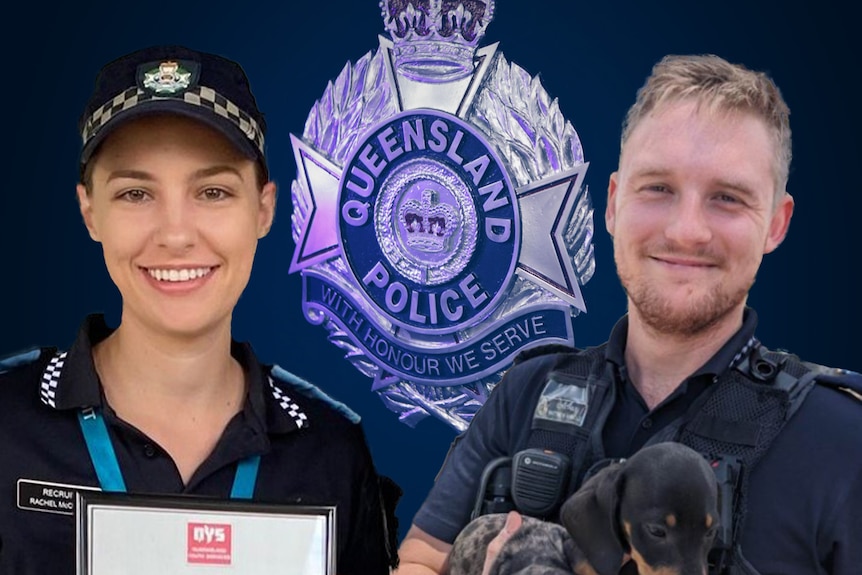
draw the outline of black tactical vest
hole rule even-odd
[[[726,521],[727,538],[724,552],[717,554],[711,573],[726,575],[756,575],[757,571],[743,558],[739,544],[739,536],[745,518],[749,475],[813,387],[816,382],[848,390],[855,394],[862,390],[858,374],[801,362],[796,356],[768,350],[752,338],[726,370],[697,398],[684,415],[658,432],[647,442],[677,441],[690,447],[712,461],[728,461],[733,465],[730,477],[723,478],[732,490],[732,521]],[[542,409],[562,409],[556,406],[538,408],[548,394],[541,396],[533,420],[527,447],[548,449],[569,456],[572,462],[572,478],[568,493],[573,493],[583,481],[588,470],[606,460],[602,443],[602,430],[615,400],[616,389],[611,365],[605,360],[605,345],[577,353],[558,354],[559,360],[549,372],[545,386],[579,386],[577,390],[570,390],[565,407],[570,425],[540,417]],[[583,398],[582,402],[573,404],[572,398]]]

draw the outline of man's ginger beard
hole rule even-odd
[[[707,332],[745,301],[754,279],[732,292],[727,292],[722,284],[713,284],[707,292],[697,297],[686,297],[684,302],[675,302],[642,275],[632,273],[620,259],[618,247],[615,251],[615,259],[618,275],[632,305],[646,325],[660,334],[690,337]],[[655,253],[669,254],[675,251],[671,249],[665,249]],[[643,252],[631,255],[642,258]]]

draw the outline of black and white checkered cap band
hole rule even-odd
[[[100,128],[108,122],[118,113],[132,108],[146,101],[159,100],[182,100],[186,103],[208,109],[228,120],[241,130],[254,144],[262,156],[264,155],[264,137],[256,121],[240,109],[235,104],[212,89],[204,86],[197,86],[188,90],[182,94],[182,98],[157,95],[153,93],[143,90],[136,86],[128,89],[115,97],[100,107],[90,116],[83,130],[82,135],[84,145],[97,133]]]

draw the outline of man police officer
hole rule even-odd
[[[786,235],[795,203],[786,190],[791,152],[789,111],[772,79],[714,56],[668,56],[655,66],[624,121],[618,170],[610,176],[605,222],[613,241],[616,267],[627,296],[628,314],[618,321],[605,345],[578,352],[541,354],[515,362],[464,434],[456,440],[432,489],[401,546],[401,575],[442,572],[452,542],[469,520],[484,468],[493,460],[536,446],[566,453],[573,462],[571,492],[588,467],[607,458],[626,458],[648,443],[669,439],[685,443],[717,461],[733,457],[735,474],[732,539],[717,571],[782,575],[859,573],[862,559],[862,442],[856,434],[861,416],[858,375],[804,363],[793,356],[767,351],[754,336],[757,316],[745,303],[763,256],[777,248]],[[570,409],[547,410],[550,386],[565,396],[575,384],[589,390],[585,421],[573,421]]]

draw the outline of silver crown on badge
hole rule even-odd
[[[402,207],[400,211],[400,217],[406,231],[406,244],[411,247],[423,252],[436,253],[444,250],[448,239],[456,229],[458,215],[456,209],[446,203],[440,203],[433,190],[423,190],[421,200],[409,200]]]
[[[442,82],[452,81],[472,74],[474,70],[473,57],[477,47],[493,17],[495,0],[381,0],[380,4],[385,27],[393,41],[396,67],[406,76],[427,81],[431,79]]]

